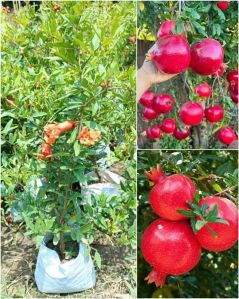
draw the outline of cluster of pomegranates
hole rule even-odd
[[[182,174],[177,174],[166,176],[158,164],[156,169],[151,167],[151,172],[145,172],[148,178],[155,184],[150,192],[149,199],[151,207],[160,218],[152,222],[145,231],[142,237],[141,247],[142,253],[145,259],[153,268],[147,278],[149,283],[155,282],[156,286],[163,286],[165,282],[167,275],[180,275],[186,273],[196,266],[200,259],[202,248],[211,251],[217,252],[226,250],[232,247],[236,242],[238,238],[238,211],[236,205],[226,198],[211,196],[201,199],[198,204],[194,202],[194,198],[196,191],[196,187],[190,178]],[[190,225],[189,219],[195,226]]]
[[[210,38],[206,38],[194,44],[190,47],[183,31],[180,35],[175,33],[175,25],[174,21],[170,20],[164,22],[161,26],[157,34],[157,39],[156,47],[152,52],[148,54],[148,58],[153,61],[160,72],[171,74],[177,74],[183,72],[189,68],[194,72],[203,76],[217,76],[221,77],[225,69],[225,65],[223,61],[224,57],[224,52],[223,48],[219,42]],[[195,101],[188,101],[180,107],[178,117],[184,125],[183,129],[176,125],[176,121],[171,118],[164,119],[162,123],[147,128],[146,135],[149,139],[161,138],[164,133],[169,134],[173,134],[176,139],[181,140],[187,138],[190,134],[190,126],[196,126],[202,121],[204,116],[209,122],[213,123],[221,121],[224,116],[224,109],[219,105],[213,105],[204,110],[201,104]],[[156,120],[160,115],[168,113],[174,108],[174,101],[171,95],[167,94],[156,95],[148,89],[139,101],[144,106],[143,115],[146,120]],[[232,102],[238,103],[238,71],[234,70],[228,73],[227,78],[229,85],[228,89],[231,93]],[[220,128],[217,136],[220,141],[225,144],[230,144],[237,138],[236,134],[232,128],[228,127]],[[212,93],[210,85],[205,82],[195,87],[195,93],[202,99],[206,99],[210,97]]]

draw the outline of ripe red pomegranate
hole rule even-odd
[[[197,125],[202,121],[203,117],[203,109],[201,105],[197,102],[188,101],[182,105],[179,111],[179,116],[182,121],[184,124],[193,126]]]
[[[222,63],[218,70],[211,76],[215,77],[217,76],[221,77],[223,74],[226,68],[226,64]]]
[[[186,39],[179,35],[169,35],[159,39],[157,42],[157,46],[149,55],[149,59],[153,61],[156,65],[160,72],[171,74],[177,74],[185,71],[189,67],[190,59],[190,48],[188,43]]]
[[[217,105],[215,105],[210,107],[206,109],[205,110],[205,115],[206,119],[213,123],[217,122],[223,119],[224,115],[224,110],[221,106]]]
[[[220,142],[221,142],[228,145],[229,144],[230,144],[235,140],[237,139],[237,136],[234,130],[230,127],[225,127],[220,129],[217,136]]]
[[[160,95],[156,95],[153,102],[153,109],[159,113],[167,113],[171,111],[174,106],[174,101],[172,96],[168,94],[162,94]]]
[[[156,138],[158,139],[162,137],[162,132],[160,127],[161,126],[157,124],[155,125],[151,128],[151,132],[155,139]]]
[[[161,125],[161,130],[167,134],[170,134],[174,132],[176,125],[176,124],[175,120],[171,118],[166,118],[168,119],[164,119]]]
[[[150,127],[149,126],[146,130],[146,134],[147,138],[151,139],[155,139],[155,138],[152,133],[152,128]]]
[[[175,29],[175,22],[173,20],[170,20],[163,22],[160,27],[158,31],[157,36],[158,39],[169,35],[172,34],[176,34]],[[182,31],[181,36],[185,38],[186,38],[184,33]]]
[[[217,3],[217,7],[223,11],[227,9],[230,5],[230,2],[228,1],[220,1]]]
[[[223,61],[224,55],[224,51],[221,45],[218,41],[215,40],[210,38],[205,38],[207,39],[202,39],[201,41],[194,44],[191,48],[191,57],[190,66],[192,70],[193,71],[198,74],[203,75],[211,75],[215,73],[220,67]]]
[[[231,98],[234,103],[238,103],[238,92],[236,92],[232,91],[231,94]]]
[[[204,202],[209,206],[206,212],[209,212],[216,204],[218,207],[218,217],[228,221],[228,224],[220,223],[210,223],[206,224],[217,234],[217,237],[212,234],[206,226],[204,226],[196,233],[196,237],[203,248],[212,251],[222,251],[226,250],[230,248],[235,244],[238,239],[238,211],[236,205],[229,200],[225,198],[212,196],[201,199],[199,203],[200,208]]]
[[[185,129],[184,130],[180,130],[180,129],[176,127],[173,133],[174,137],[178,140],[181,140],[186,139],[189,135],[190,137],[190,131],[189,127],[185,127]]]
[[[201,248],[188,222],[184,221],[175,222],[161,219],[157,219],[149,225],[142,236],[141,249],[143,256],[148,263],[153,266],[153,270],[147,277],[149,283],[155,282],[156,286],[163,286],[165,283],[167,275],[181,275],[189,271],[196,266],[200,259],[201,253]]]
[[[196,189],[194,183],[185,175],[181,174],[177,174],[166,176],[160,167],[158,166],[156,170],[155,169],[151,170],[152,173],[144,172],[152,181],[152,177],[156,184],[150,192],[149,198],[150,204],[155,213],[162,218],[174,221],[187,219],[187,217],[177,212],[178,209],[184,209],[189,210],[189,206],[186,202],[187,200],[192,202],[195,194]],[[157,170],[157,175],[155,174]],[[153,177],[151,176],[153,172]]]
[[[145,106],[146,107],[151,107],[153,103],[154,97],[154,93],[152,91],[148,90],[146,90],[142,97],[141,97],[139,101],[141,105]]]
[[[208,83],[205,82],[200,84],[195,87],[195,91],[198,95],[200,97],[206,98],[210,97],[212,92],[211,87]]]
[[[153,108],[148,107],[144,107],[143,114],[145,119],[147,120],[151,120],[156,119],[159,115],[158,111],[157,113]]]
[[[233,81],[232,80],[229,84],[228,90],[231,91],[238,92],[238,82],[236,83]]]
[[[238,84],[238,70],[234,70],[230,71],[227,75],[227,77],[226,77],[228,82],[234,81],[235,83],[237,82]]]

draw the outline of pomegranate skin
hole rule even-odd
[[[162,219],[157,219],[149,225],[142,236],[141,249],[143,256],[148,263],[153,266],[154,270],[163,276],[164,276],[164,281],[168,274],[175,275],[180,275],[189,271],[196,266],[200,259],[201,253],[201,248],[189,224],[185,221],[181,221],[175,222]]]
[[[163,177],[159,179],[158,183],[154,186],[150,192],[149,198],[150,204],[155,213],[162,218],[169,220],[175,221],[187,219],[187,217],[177,212],[178,208],[179,209],[189,210],[189,206],[186,202],[187,200],[192,202],[195,194],[196,190],[194,183],[186,176],[182,174],[174,174],[174,175]]]
[[[159,39],[157,42],[157,46],[154,51],[149,54],[150,58],[156,65],[159,71],[164,73],[171,74],[177,74],[185,71],[189,67],[190,61],[190,48],[188,43],[186,39],[179,35],[169,35]]]
[[[151,132],[155,139],[156,138],[158,139],[162,137],[162,133],[160,125],[157,124],[155,125],[151,128]]]
[[[213,75],[220,67],[223,61],[224,55],[224,51],[221,45],[218,41],[215,40],[210,38],[205,38],[207,39],[202,39],[201,41],[194,44],[191,48],[191,57],[190,66],[193,72],[194,72],[201,75]]]
[[[169,134],[173,133],[176,127],[176,123],[174,119],[168,118],[166,119],[164,119],[161,125],[161,130],[167,134]]]
[[[233,102],[237,104],[238,102],[238,92],[236,92],[232,91],[231,94],[231,98]]]
[[[232,128],[228,127],[225,127],[220,129],[217,136],[219,141],[223,143],[228,145],[232,143],[233,141],[237,139],[236,133],[235,132]]]
[[[230,2],[226,1],[220,1],[217,3],[217,7],[223,11],[227,9],[230,5]]]
[[[174,101],[172,96],[168,94],[163,94],[155,96],[153,104],[153,106],[152,106],[155,111],[159,113],[167,113],[171,111],[173,109],[174,105]]]
[[[156,119],[159,115],[160,114],[153,109],[149,107],[145,107],[143,111],[144,118],[147,120],[151,120]]]
[[[229,224],[217,223],[207,223],[211,228],[217,235],[215,238],[205,225],[196,233],[196,237],[203,248],[212,251],[222,251],[226,250],[230,248],[237,242],[238,238],[238,211],[236,205],[229,200],[228,199],[214,196],[210,196],[202,199],[199,203],[200,208],[204,202],[209,206],[207,212],[211,210],[216,203],[218,206],[218,217],[228,221]]]
[[[193,102],[189,101],[182,105],[179,111],[179,116],[182,122],[187,125],[193,126],[197,125],[202,121],[203,117],[203,109],[201,105],[197,102]]]
[[[150,127],[149,126],[146,130],[146,134],[147,138],[151,139],[155,139],[155,138],[152,133],[152,128]]]
[[[215,105],[210,107],[206,109],[205,110],[205,115],[206,119],[210,121],[212,123],[218,122],[219,121],[223,119],[224,115],[224,110],[221,106],[217,105]]]
[[[207,98],[210,97],[212,92],[211,87],[208,83],[204,82],[205,83],[202,83],[195,87],[195,91],[198,95],[199,97],[203,97]]]
[[[175,22],[172,20],[168,20],[164,22],[163,22],[160,27],[157,34],[157,38],[159,39],[163,37],[167,36],[171,34],[176,34],[175,29]],[[182,31],[181,36],[185,38],[186,38],[184,33]]]
[[[216,77],[217,76],[221,77],[223,74],[226,68],[226,65],[223,63],[222,63],[218,70],[211,76]]]
[[[153,103],[154,97],[154,93],[152,91],[148,90],[146,90],[142,97],[141,97],[139,101],[141,105],[145,106],[146,107],[151,107]]]
[[[183,130],[180,130],[180,129],[176,127],[173,133],[174,137],[178,140],[181,140],[185,139],[190,136],[190,131],[189,127],[187,127]]]
[[[237,82],[238,84],[238,70],[233,70],[229,72],[228,71],[227,78],[226,76],[228,82],[234,81],[235,83]]]

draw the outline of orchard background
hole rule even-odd
[[[230,95],[227,89],[226,73],[237,68],[238,62],[237,48],[238,36],[238,1],[230,1],[230,5],[228,9],[224,11],[220,10],[217,6],[217,1],[140,1],[137,6],[138,21],[137,38],[137,64],[139,68],[145,59],[145,55],[155,42],[158,29],[165,20],[174,20],[176,23],[176,32],[185,31],[190,45],[203,39],[209,37],[215,39],[220,42],[224,49],[224,62],[227,66],[226,70],[222,77],[202,76],[196,74],[189,70],[164,83],[157,84],[151,87],[151,90],[158,94],[169,93],[174,97],[175,102],[175,106],[168,117],[175,118],[178,110],[181,105],[189,100],[197,101],[204,105],[203,101],[195,94],[194,90],[195,86],[203,82],[206,82],[213,87],[213,93],[210,99],[205,101],[206,108],[213,104],[219,104],[225,109],[225,115],[222,121],[215,124],[211,124],[205,120],[191,129],[191,136],[185,140],[179,141],[175,139],[172,135],[164,135],[163,138],[155,142],[150,141],[143,133],[146,129],[148,125],[143,118],[142,111],[142,106],[138,104],[138,144],[139,148],[158,148],[169,149],[173,148],[177,149],[184,148],[227,148],[217,140],[216,133],[221,127],[230,126],[237,132],[238,106],[231,100]],[[237,142],[228,146],[231,148],[237,148]]]
[[[202,255],[198,265],[192,270],[184,275],[176,276],[169,275],[163,288],[156,287],[155,284],[149,284],[144,280],[150,272],[152,268],[143,258],[140,247],[142,235],[148,225],[159,217],[152,210],[149,203],[149,193],[152,187],[144,173],[152,167],[159,163],[166,175],[170,175],[178,173],[187,175],[196,185],[196,193],[195,197],[196,201],[207,196],[214,195],[227,198],[237,204],[238,173],[237,164],[237,151],[180,151],[151,151],[138,151],[138,189],[138,244],[138,297],[143,298],[237,298],[238,282],[237,274],[238,262],[238,246],[236,245],[229,250],[222,252],[215,253],[202,250]]]
[[[54,207],[56,195],[62,193],[62,183],[57,183],[61,172],[66,178],[72,170],[71,161],[75,162],[73,186],[69,186],[72,201],[67,218],[68,224],[73,218],[78,224],[78,231],[70,230],[71,238],[78,241],[84,240],[90,244],[102,244],[101,249],[93,251],[95,263],[100,269],[97,270],[97,289],[86,291],[82,296],[100,296],[104,294],[110,297],[116,294],[129,293],[134,295],[136,278],[135,267],[136,231],[135,214],[135,161],[134,156],[135,130],[135,44],[129,38],[135,35],[136,10],[134,2],[88,2],[82,1],[36,2],[34,6],[28,2],[2,2],[6,8],[1,10],[2,26],[2,155],[2,202],[3,256],[2,295],[6,298],[31,296],[36,297],[42,296],[36,291],[33,275],[37,251],[35,243],[38,247],[47,230],[53,230],[55,242],[59,240],[59,228],[50,210]],[[82,208],[77,210],[74,203],[81,202],[81,186],[88,183],[86,173],[98,169],[96,161],[107,146],[111,149],[107,161],[111,166],[111,170],[123,176],[126,180],[121,186],[122,195],[114,199],[114,214],[112,208],[105,205],[105,198],[99,198],[92,208],[88,207],[82,213]],[[83,148],[78,141],[74,141],[76,131],[60,138],[53,147],[54,161],[38,161],[37,159],[43,138],[43,128],[48,123],[61,122],[68,119],[72,119],[89,128],[101,131],[101,139],[96,148]],[[47,163],[52,165],[46,176],[52,183],[34,199],[29,194],[28,184],[34,178],[44,176]],[[13,208],[19,211],[23,219],[13,219],[11,212]],[[44,199],[47,193],[48,200]]]

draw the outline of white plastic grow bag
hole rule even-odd
[[[57,253],[53,250],[46,247],[46,243],[49,238],[50,237],[46,237],[42,243],[39,250],[35,272],[35,278],[38,289],[42,292],[47,293],[70,293],[82,291],[91,288],[95,286],[96,280],[96,275],[94,266],[90,255],[86,253],[85,249],[85,245],[81,243],[79,245],[79,253],[77,257],[67,262],[62,264]]]
[[[91,203],[91,195],[99,195],[103,194],[107,195],[109,201],[113,196],[119,196],[120,194],[120,189],[119,185],[115,184],[107,183],[96,183],[98,184],[93,184],[86,186],[82,187],[81,193],[84,200],[84,202]]]

